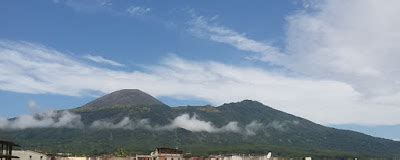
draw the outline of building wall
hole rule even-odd
[[[17,156],[21,158],[13,158],[13,160],[47,160],[47,156],[44,154],[32,151],[26,150],[27,151],[18,150],[14,150],[13,153],[14,156]]]
[[[137,156],[133,159],[136,160],[153,160],[153,158],[149,155],[135,155]]]
[[[154,152],[152,152],[150,156],[152,157],[152,160],[183,160],[183,154],[176,154],[162,153],[158,153],[157,150]]]
[[[84,157],[61,157],[58,156],[50,158],[47,160],[136,160],[137,157],[122,157],[106,156],[100,156]],[[150,159],[143,159],[139,158],[139,160],[152,160]]]
[[[89,160],[89,157],[57,157],[56,160]]]
[[[281,158],[275,157],[267,158],[267,156],[265,155],[258,156],[244,155],[228,155],[230,156],[225,156],[211,157],[210,160],[280,160],[285,158]]]
[[[157,159],[155,160],[183,160],[183,158],[182,154],[157,154],[153,156]]]

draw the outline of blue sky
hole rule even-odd
[[[189,33],[187,24],[191,19],[193,14],[211,17],[218,16],[218,22],[226,24],[236,30],[245,30],[247,35],[263,41],[273,41],[279,43],[284,33],[282,27],[285,21],[284,17],[299,6],[291,1],[261,2],[244,5],[233,0],[228,7],[224,2],[218,3],[212,2],[183,4],[179,1],[173,1],[166,3],[162,3],[150,1],[118,1],[106,6],[99,6],[91,3],[102,3],[98,1],[87,2],[61,1],[57,3],[49,1],[32,2],[16,1],[8,1],[3,3],[1,17],[4,22],[1,31],[2,38],[10,40],[21,40],[44,44],[60,50],[77,54],[95,54],[100,56],[109,57],[116,61],[126,64],[147,64],[163,57],[166,53],[171,52],[186,58],[199,59],[223,60],[228,62],[235,63],[242,57],[240,52],[221,44],[217,44],[197,38]],[[131,15],[125,11],[131,6],[149,8],[148,12],[143,15]],[[235,9],[239,7],[250,8],[240,13]],[[264,15],[261,21],[254,16],[261,13]],[[75,5],[68,6],[68,2]]]
[[[236,1],[173,1],[163,2],[147,0],[112,1],[108,0],[43,0],[39,1],[0,1],[0,105],[3,110],[0,117],[10,117],[53,109],[67,109],[80,106],[102,95],[122,88],[138,88],[155,96],[171,106],[184,105],[219,105],[223,103],[252,99],[281,110],[327,125],[345,125],[354,124],[363,126],[392,125],[400,125],[400,94],[399,47],[396,42],[400,41],[400,23],[397,17],[400,5],[395,1],[380,2],[374,1],[316,1],[312,0]]]

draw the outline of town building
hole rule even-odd
[[[37,152],[28,150],[15,150],[14,153],[14,155],[20,157],[18,158],[14,158],[11,160],[47,160],[47,155],[42,153]]]
[[[133,160],[152,160],[153,159],[151,155],[136,155],[135,159]]]
[[[152,160],[183,160],[183,151],[181,150],[169,148],[156,148],[154,152],[151,153]]]
[[[13,147],[17,147],[20,146],[14,143],[13,142],[0,140],[1,150],[0,156],[0,160],[12,160],[14,158],[18,158],[18,156],[13,155]]]

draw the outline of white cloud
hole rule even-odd
[[[0,118],[0,129],[14,130],[18,130],[32,128],[82,128],[86,127],[99,129],[127,129],[131,130],[140,129],[144,129],[154,131],[161,131],[174,130],[180,128],[193,132],[204,132],[213,133],[230,132],[248,135],[255,135],[256,131],[264,127],[262,123],[254,121],[247,125],[243,128],[239,127],[238,122],[232,121],[221,127],[216,127],[212,122],[200,120],[196,115],[191,116],[188,114],[183,114],[174,118],[169,124],[163,125],[151,125],[149,119],[132,120],[128,117],[124,117],[121,121],[114,123],[108,120],[98,120],[93,122],[89,125],[85,126],[81,120],[81,116],[77,114],[67,111],[55,112],[57,111],[47,111],[49,112],[38,113],[31,115],[23,115],[13,119]]]
[[[260,123],[256,121],[252,121],[252,122],[245,126],[245,133],[248,135],[255,135],[257,130],[258,130],[264,126]]]
[[[86,55],[82,57],[84,58],[91,61],[98,63],[109,65],[121,67],[124,66],[124,65],[115,61],[110,60],[105,58],[101,56],[91,55]]]
[[[109,121],[105,120],[98,120],[93,122],[90,126],[91,128],[106,129],[118,129],[116,128],[125,129],[135,129],[140,128],[151,129],[153,128],[150,124],[148,119],[144,119],[137,121],[133,121],[128,117],[124,117],[121,121],[117,123],[113,123]]]
[[[127,117],[124,118],[120,121],[115,123],[105,120],[100,120],[93,122],[90,126],[91,128],[108,129],[117,129],[115,128],[124,129],[130,129],[132,130],[141,128],[142,129],[157,131],[174,130],[180,128],[193,132],[199,132],[218,133],[229,132],[241,134],[250,136],[255,135],[257,131],[262,130],[267,132],[272,129],[282,132],[286,132],[290,125],[297,125],[300,123],[297,121],[277,121],[275,120],[267,124],[264,124],[256,120],[254,120],[248,124],[243,124],[243,127],[240,127],[239,123],[235,121],[232,121],[223,126],[219,127],[215,126],[212,122],[199,119],[199,118],[195,113],[192,117],[188,114],[183,114],[176,117],[168,124],[162,126],[160,125],[151,125],[149,119],[143,119],[134,121]]]
[[[152,10],[151,8],[142,6],[130,5],[129,4],[127,8],[119,7],[118,2],[117,2],[110,0],[53,0],[53,2],[57,5],[62,5],[70,8],[78,12],[85,13],[100,13],[98,12],[107,13],[116,16],[127,16],[138,17],[146,15],[150,15],[149,14]]]
[[[357,123],[380,124],[393,124],[400,123],[400,119],[397,118],[400,113],[400,108],[387,104],[378,104],[365,99],[347,83],[331,80],[324,80],[302,77],[288,76],[279,72],[272,72],[261,68],[226,65],[222,63],[210,61],[199,62],[183,59],[176,56],[168,56],[158,64],[147,66],[144,71],[126,71],[92,66],[70,56],[53,49],[40,45],[24,42],[0,41],[0,85],[0,89],[15,92],[41,94],[48,93],[75,96],[89,95],[93,91],[106,93],[125,88],[137,88],[156,96],[161,96],[195,98],[205,100],[217,105],[227,102],[240,101],[246,99],[256,100],[281,110],[321,123]],[[392,102],[397,104],[397,100]]]
[[[346,82],[358,91],[371,98],[380,98],[399,94],[400,90],[400,65],[397,61],[400,57],[400,46],[396,44],[400,39],[400,20],[394,16],[400,14],[399,6],[400,2],[391,0],[382,2],[371,0],[363,1],[357,0],[355,1],[327,1],[316,6],[312,9],[317,11],[310,12],[300,12],[289,17],[288,16],[287,47],[288,58],[276,62],[286,66],[292,70],[313,76],[318,77]]]
[[[159,129],[172,129],[181,128],[194,132],[200,132],[202,131],[214,133],[212,132],[240,132],[240,129],[237,122],[230,122],[226,125],[220,128],[215,127],[210,121],[203,121],[198,119],[197,115],[193,115],[191,118],[189,114],[184,114],[177,117],[172,121],[170,125],[167,125]]]
[[[177,128],[182,128],[188,130],[197,132],[201,131],[212,132],[216,132],[217,130],[211,122],[203,121],[199,120],[195,114],[193,117],[188,116],[190,115],[188,114],[183,114],[183,115],[176,117],[173,121],[167,128],[172,128],[170,129]]]
[[[245,34],[241,34],[233,30],[223,26],[216,24],[212,24],[214,18],[210,19],[200,16],[193,18],[190,22],[191,28],[188,30],[195,35],[199,37],[208,39],[213,41],[230,45],[240,50],[258,53],[262,55],[257,55],[249,56],[248,58],[252,59],[261,57],[266,60],[274,60],[284,55],[278,50],[280,49],[266,43],[261,42],[248,38]]]
[[[57,111],[48,111],[50,112],[39,113],[41,114],[27,115],[23,115],[11,120],[6,119],[0,117],[0,129],[17,129],[38,128],[78,128],[83,127],[83,123],[81,122],[81,118],[80,116],[67,111],[55,112]]]
[[[147,14],[151,11],[151,9],[146,7],[136,6],[130,6],[129,9],[128,7],[126,11],[129,15],[134,16],[139,16]]]
[[[158,131],[173,130],[180,128],[193,132],[205,132],[214,133],[229,132],[238,133],[246,135],[255,135],[255,131],[256,131],[264,126],[260,123],[254,121],[243,128],[239,127],[238,122],[232,121],[221,127],[216,127],[212,122],[208,121],[201,120],[195,115],[191,116],[188,114],[183,114],[176,117],[168,124],[162,126],[158,125],[151,126],[149,119],[143,119],[136,121],[130,120],[129,116],[124,118],[119,122],[115,123],[110,122],[106,120],[100,120],[93,122],[90,127],[103,129],[106,128],[114,129],[118,128],[123,129],[137,129],[139,128]]]

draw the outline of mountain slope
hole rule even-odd
[[[247,100],[235,103],[228,103],[217,107],[209,106],[199,106],[169,107],[154,99],[136,90],[123,90],[112,93],[71,111],[82,116],[83,123],[88,127],[71,129],[67,128],[51,128],[16,130],[6,130],[0,131],[0,138],[13,139],[26,148],[42,150],[52,152],[70,152],[78,154],[96,154],[111,153],[119,148],[125,148],[132,153],[149,152],[155,147],[165,146],[170,147],[178,147],[195,154],[224,153],[264,153],[271,151],[276,154],[295,156],[313,155],[318,156],[381,156],[390,157],[400,154],[400,143],[385,139],[372,137],[361,133],[331,128],[320,125],[299,117],[279,111],[255,101]],[[127,117],[134,122],[146,119],[151,127],[167,126],[174,123],[175,118],[185,114],[196,115],[198,121],[210,123],[216,128],[222,128],[231,122],[237,122],[238,127],[244,130],[239,132],[194,132],[182,128],[161,130],[145,128],[128,129],[124,128],[95,128],[89,127],[94,122],[101,120],[117,124],[122,122]],[[255,133],[245,133],[251,124],[255,124],[256,130],[251,131]]]
[[[124,89],[122,90],[116,91],[99,98],[78,108],[78,109],[83,110],[95,110],[108,108],[126,106],[149,106],[164,105],[164,104],[155,98],[148,94],[137,89]]]

